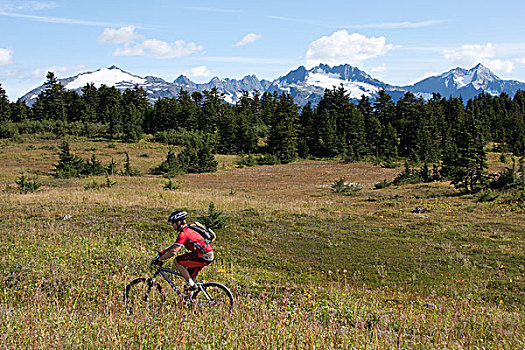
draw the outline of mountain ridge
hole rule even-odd
[[[74,76],[57,80],[67,89],[81,93],[82,87],[91,82],[98,88],[103,84],[113,86],[122,91],[133,87],[137,84],[145,90],[151,104],[159,98],[170,97],[177,97],[181,88],[191,93],[197,91],[201,92],[215,88],[223,94],[226,102],[233,103],[242,95],[242,91],[263,93],[284,92],[290,93],[298,105],[302,106],[308,103],[316,105],[324,94],[325,90],[342,85],[347,90],[352,101],[356,101],[364,95],[374,100],[382,88],[395,99],[401,98],[407,91],[425,99],[431,98],[434,92],[444,97],[462,97],[465,101],[483,92],[493,95],[498,95],[504,92],[512,96],[519,90],[525,90],[525,83],[514,80],[502,80],[480,63],[470,69],[458,67],[441,74],[423,79],[413,85],[397,86],[386,83],[374,78],[358,68],[347,64],[332,67],[324,63],[309,69],[301,66],[272,81],[257,78],[254,74],[238,79],[213,77],[208,83],[197,84],[181,73],[172,83],[158,77],[150,76],[142,77],[129,73],[114,65],[94,71],[80,73]],[[34,102],[39,93],[45,88],[44,84],[24,94],[21,99],[30,105]]]

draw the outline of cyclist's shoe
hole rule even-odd
[[[198,289],[196,284],[195,284],[191,286],[187,285],[184,288],[184,293],[189,294],[190,294],[196,290]]]

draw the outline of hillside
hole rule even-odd
[[[135,177],[112,175],[112,187],[93,189],[92,183],[105,184],[105,176],[63,180],[52,177],[60,140],[24,137],[19,143],[3,141],[0,147],[0,241],[1,298],[0,319],[5,334],[0,339],[1,348],[37,347],[82,348],[159,348],[176,339],[176,347],[186,348],[197,340],[204,348],[412,348],[416,344],[424,348],[522,348],[524,330],[524,273],[525,249],[523,227],[525,212],[516,205],[477,201],[476,196],[461,196],[446,182],[373,189],[376,182],[393,179],[402,169],[388,169],[364,163],[347,164],[334,161],[303,161],[282,165],[236,168],[237,156],[218,155],[218,173],[182,175],[172,178],[173,190],[164,189],[168,179],[148,173],[166,157],[167,145],[143,141],[131,144],[73,138],[70,151],[86,160],[94,153],[105,165],[113,159],[121,170],[128,151],[132,165],[143,174]],[[172,244],[176,235],[166,223],[167,214],[178,207],[189,211],[191,218],[206,216],[210,201],[228,218],[227,227],[217,230],[216,261],[204,270],[201,278],[228,284],[237,300],[232,314],[190,312],[174,299],[160,309],[152,306],[127,316],[122,303],[122,288],[133,278],[152,274],[149,263],[158,250]],[[43,184],[36,192],[20,193],[16,184],[22,173]],[[331,185],[341,177],[361,188],[346,195],[332,191]],[[492,170],[509,165],[499,162],[499,154],[490,154],[489,161]],[[415,206],[425,206],[426,213],[413,213]]]

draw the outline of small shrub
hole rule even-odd
[[[18,189],[20,193],[28,193],[37,191],[40,186],[41,188],[41,184],[39,183],[34,179],[32,179],[28,178],[25,174],[22,174],[16,181],[17,186],[18,184]]]
[[[116,164],[113,158],[112,158],[110,163],[105,167],[105,173],[109,175],[114,175],[116,172]]]
[[[491,202],[498,198],[499,196],[499,194],[498,194],[493,191],[489,189],[488,190],[484,190],[480,192],[479,192],[477,200],[477,202],[483,203],[481,202]]]
[[[257,165],[257,162],[253,155],[249,154],[249,155],[242,156],[240,160],[237,163],[237,164],[239,168],[246,167],[252,167]]]
[[[124,170],[123,175],[128,176],[139,176],[141,175],[140,171],[132,167],[131,167],[129,154],[126,152],[125,151],[126,159],[124,165]]]
[[[226,224],[229,218],[224,216],[222,211],[218,211],[215,207],[215,203],[211,202],[210,201],[208,209],[208,214],[204,216],[198,218],[198,221],[205,225],[205,226],[209,227],[213,229],[218,229],[223,228]]]
[[[213,152],[213,141],[211,136],[206,134],[200,134],[194,133],[193,137],[189,138],[185,144],[185,148],[177,155],[177,165],[184,173],[200,173],[213,172],[217,171],[218,162],[215,159]]]
[[[106,173],[106,169],[102,164],[101,162],[97,160],[95,154],[93,154],[90,160],[87,160],[83,167],[81,171],[81,174],[86,175],[101,175]]]
[[[488,186],[490,189],[501,190],[513,188],[517,188],[519,185],[519,180],[518,175],[515,170],[516,169],[510,168],[506,168],[500,172],[492,177],[492,180],[490,180]]]
[[[426,168],[426,174],[421,171],[417,171],[411,167],[407,160],[405,163],[405,168],[403,172],[397,175],[393,182],[393,184],[397,185],[414,184],[425,182],[425,177],[429,178],[428,177],[428,168]]]
[[[339,180],[335,180],[332,184],[331,187],[333,191],[337,193],[341,193],[346,191],[348,190],[348,186],[345,182],[345,178],[341,177]]]
[[[332,190],[337,193],[353,194],[354,193],[361,190],[361,188],[359,184],[349,184],[345,183],[345,178],[342,177],[338,180],[334,181],[331,186]]]
[[[374,188],[377,189],[381,189],[386,188],[392,185],[392,182],[389,181],[385,179],[379,182],[374,184]]]
[[[8,122],[7,123],[3,122],[4,123],[0,123],[0,139],[3,138],[15,140],[19,140],[19,130],[18,126],[14,123]]]
[[[85,191],[86,190],[90,190],[93,189],[98,190],[104,188],[110,188],[114,186],[117,182],[110,179],[109,175],[106,174],[105,181],[105,183],[101,184],[100,185],[97,181],[93,180],[84,186]]]
[[[117,182],[116,181],[112,181],[108,175],[106,173],[105,179],[106,177],[106,180],[104,186],[106,188],[110,188],[114,186]]]
[[[271,165],[280,164],[280,161],[278,157],[272,154],[265,154],[267,155],[262,155],[256,158],[256,161],[258,165]]]
[[[180,186],[176,183],[175,183],[170,179],[163,187],[164,189],[169,190],[175,190],[180,188]]]
[[[386,168],[393,169],[399,167],[400,165],[399,163],[389,159],[389,160],[384,161],[382,165],[381,166],[382,168]]]
[[[89,190],[93,189],[97,190],[100,189],[100,185],[94,180],[92,180],[92,181],[85,185],[84,188],[85,190]]]
[[[153,174],[162,175],[169,178],[179,174],[183,173],[179,166],[177,159],[172,149],[169,149],[167,156],[165,161],[164,161],[158,166],[153,170]]]
[[[79,157],[71,153],[70,150],[69,143],[64,140],[59,148],[60,148],[59,157],[59,162],[55,166],[56,172],[55,176],[59,178],[67,178],[76,177],[80,176],[84,168],[84,164],[83,160]]]
[[[40,150],[44,150],[55,151],[56,149],[56,147],[51,145],[45,145],[47,146],[43,146],[36,148]]]

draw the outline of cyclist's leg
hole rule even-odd
[[[194,279],[199,274],[203,267],[208,265],[210,263],[205,261],[205,260],[198,256],[198,253],[193,252],[181,255],[176,258],[177,268],[188,282],[190,278]]]
[[[189,267],[188,270],[189,273],[191,278],[195,280],[195,279],[201,271],[203,268],[203,267],[207,265],[208,264],[202,264],[204,265],[200,266]]]

